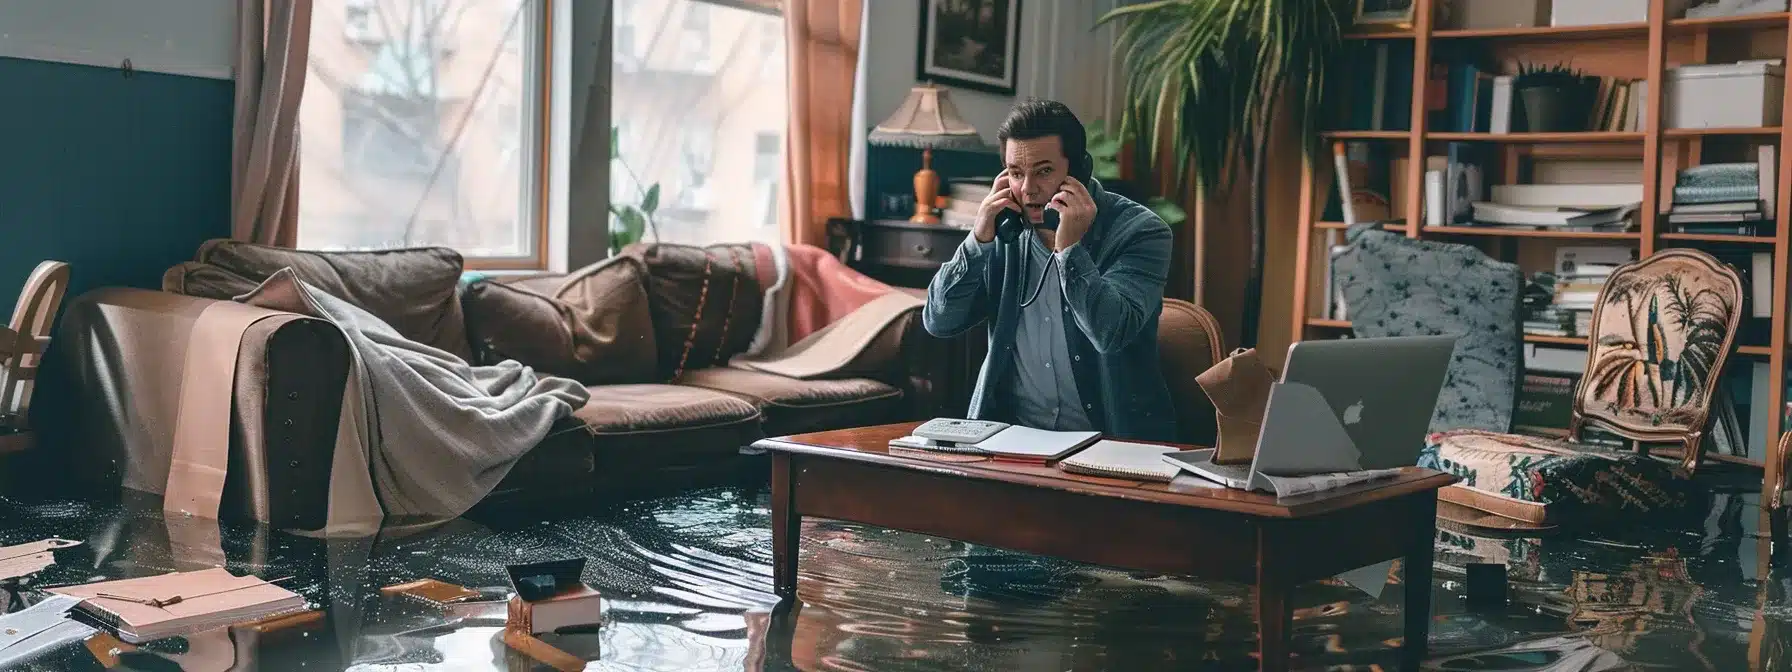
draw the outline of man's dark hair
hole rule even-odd
[[[1086,154],[1086,132],[1081,122],[1067,106],[1057,101],[1032,98],[1016,104],[997,130],[997,138],[1004,147],[1009,139],[1027,140],[1053,136],[1059,136],[1065,156],[1069,157],[1074,173]]]

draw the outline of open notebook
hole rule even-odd
[[[1067,472],[1099,476],[1166,482],[1173,480],[1180,470],[1176,467],[1164,461],[1161,455],[1177,450],[1167,446],[1106,440],[1102,440],[1056,463],[1058,468]]]
[[[254,576],[235,576],[221,568],[204,570],[56,588],[49,592],[80,598],[84,600],[75,610],[116,630],[120,639],[132,643],[142,643],[172,636],[190,634],[307,609],[306,601],[300,595]]]
[[[889,445],[893,447],[991,456],[1000,459],[1034,462],[1051,462],[1082,449],[1100,438],[1100,433],[1092,431],[1053,431],[1012,425],[977,444],[941,445],[920,437],[906,436],[891,440]]]

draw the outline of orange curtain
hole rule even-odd
[[[785,151],[785,183],[782,213],[785,242],[827,247],[826,221],[831,217],[850,217],[849,165],[852,143],[857,140],[851,136],[854,82],[860,44],[862,0],[785,0],[782,7],[786,22],[789,109]]]

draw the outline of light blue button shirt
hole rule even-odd
[[[1027,256],[1024,296],[1031,297],[1035,287],[1040,287],[1038,299],[1022,309],[1016,332],[1014,370],[1011,389],[1014,416],[1017,423],[1032,428],[1060,431],[1088,431],[1092,429],[1076,385],[1066,334],[1064,321],[1072,318],[1065,303],[1060,270],[1063,255],[1051,253],[1036,237],[1026,235]],[[1040,272],[1045,274],[1041,288]]]

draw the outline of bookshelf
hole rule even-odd
[[[1547,265],[1557,247],[1573,245],[1627,246],[1645,257],[1668,247],[1771,253],[1772,305],[1764,343],[1743,340],[1729,367],[1766,363],[1766,399],[1751,399],[1751,404],[1766,403],[1766,446],[1750,446],[1748,453],[1767,456],[1765,460],[1713,455],[1708,458],[1764,468],[1764,488],[1780,481],[1785,457],[1774,452],[1784,425],[1786,403],[1788,258],[1792,255],[1792,165],[1792,124],[1690,129],[1664,128],[1662,85],[1667,67],[1787,56],[1792,53],[1792,12],[1702,19],[1668,18],[1664,0],[1651,0],[1647,22],[1595,26],[1453,29],[1438,27],[1435,1],[1419,0],[1410,31],[1346,34],[1346,41],[1409,47],[1412,60],[1410,88],[1408,127],[1401,130],[1338,130],[1322,134],[1331,142],[1373,143],[1391,159],[1406,159],[1399,170],[1388,169],[1391,218],[1404,221],[1383,227],[1410,237],[1475,245],[1493,257],[1519,263],[1527,276]],[[1500,167],[1486,177],[1489,184],[1519,184],[1518,164],[1542,157],[1595,156],[1640,160],[1642,204],[1634,226],[1626,231],[1560,231],[1424,225],[1425,157],[1442,155],[1451,142],[1477,143]],[[1554,133],[1438,132],[1428,128],[1428,89],[1437,85],[1428,66],[1436,53],[1443,60],[1467,49],[1483,54],[1508,75],[1512,63],[1569,63],[1591,74],[1649,82],[1641,98],[1643,116],[1637,130]],[[1738,159],[1722,157],[1762,145],[1775,145],[1776,195],[1769,215],[1776,223],[1771,236],[1672,232],[1661,205],[1673,197],[1662,173],[1705,163]],[[1326,288],[1322,280],[1330,242],[1340,238],[1344,224],[1322,216],[1335,183],[1332,166],[1308,163],[1302,171],[1293,304],[1293,341],[1339,337],[1349,333],[1350,322],[1323,315]],[[1558,348],[1586,348],[1585,337],[1525,335],[1524,342]],[[1782,114],[1792,113],[1792,85],[1783,91]]]

